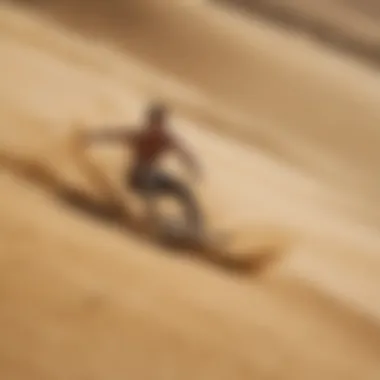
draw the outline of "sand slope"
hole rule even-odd
[[[5,379],[49,379],[202,378],[377,379],[380,372],[378,361],[380,346],[378,289],[380,272],[378,216],[374,207],[377,198],[375,173],[378,141],[375,75],[314,50],[304,42],[277,35],[274,31],[254,27],[201,3],[180,6],[143,1],[136,5],[123,4],[124,28],[105,29],[107,13],[97,27],[106,37],[101,46],[35,14],[4,6],[0,13],[2,77],[0,147],[2,210],[0,234],[2,264],[0,370]],[[76,165],[67,146],[71,131],[79,125],[88,128],[120,122],[136,123],[145,100],[153,94],[162,94],[175,105],[177,131],[203,159],[206,177],[197,189],[214,226],[237,229],[237,247],[268,242],[277,246],[282,259],[264,276],[238,277],[198,261],[169,255],[108,223],[68,204],[64,189],[84,190],[88,199],[102,199],[93,184],[86,179]],[[122,153],[106,149],[92,152],[99,167],[109,170],[110,180],[117,186]],[[62,20],[89,34],[95,24],[89,11],[80,22],[79,11],[66,5]],[[327,126],[317,114],[335,122]],[[116,7],[107,9],[117,15],[122,11]],[[352,185],[345,195],[340,192],[348,184]],[[294,84],[293,95],[289,95],[289,83]],[[302,81],[295,81],[295,74],[304,76]],[[177,24],[178,34],[169,30]],[[152,18],[165,24],[151,24]],[[280,46],[285,53],[278,59]]]

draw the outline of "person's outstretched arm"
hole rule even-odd
[[[116,128],[102,129],[98,130],[85,132],[82,136],[82,140],[86,145],[94,143],[130,143],[135,139],[136,133],[125,128],[121,127]]]

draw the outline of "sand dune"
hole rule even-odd
[[[219,379],[284,378],[295,379],[377,379],[380,374],[378,359],[380,350],[379,301],[380,248],[378,202],[379,122],[377,74],[341,57],[329,55],[307,42],[280,34],[266,26],[244,20],[201,2],[178,5],[145,0],[134,4],[125,2],[87,4],[32,1],[32,10],[25,11],[11,4],[0,9],[2,72],[0,147],[2,214],[0,224],[2,273],[0,325],[0,372],[4,379],[123,379],[127,378],[184,379],[196,378]],[[235,230],[235,247],[270,244],[278,250],[279,261],[260,276],[239,276],[202,261],[174,255],[119,229],[103,211],[97,217],[67,202],[65,189],[77,189],[95,209],[102,211],[102,195],[75,163],[69,148],[70,135],[77,127],[90,128],[112,123],[136,123],[147,99],[160,95],[173,104],[175,130],[202,158],[206,179],[196,187],[213,227]],[[96,148],[91,155],[115,187],[119,189],[122,152]]]
[[[76,30],[128,51],[174,80],[191,88],[193,92],[203,96],[197,103],[193,98],[190,108],[187,94],[176,95],[177,90],[151,79],[145,81],[145,86],[155,93],[165,91],[167,95],[200,122],[206,117],[211,125],[218,130],[241,136],[247,141],[280,156],[281,160],[289,160],[295,165],[305,167],[307,175],[313,174],[323,178],[324,182],[338,188],[340,201],[352,206],[365,222],[371,213],[371,220],[379,224],[380,216],[371,206],[372,202],[377,202],[380,186],[377,175],[379,131],[378,126],[380,118],[377,103],[379,92],[378,74],[364,69],[347,58],[323,52],[317,45],[273,31],[259,20],[245,20],[208,5],[201,4],[183,5],[145,0],[137,4],[118,2],[112,8],[100,2],[89,6],[84,2],[76,3],[35,2],[46,6],[55,17]],[[212,96],[212,108],[208,99]]]
[[[372,0],[352,0],[346,1],[332,0],[315,2],[311,0],[271,0],[267,1],[253,0],[219,0],[215,2],[234,8],[239,7],[242,11],[259,15],[267,21],[272,22],[301,33],[332,48],[341,50],[347,54],[353,55],[370,65],[378,67],[379,61],[379,28],[378,24],[379,6],[377,2]]]

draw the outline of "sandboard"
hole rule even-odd
[[[167,234],[163,231],[157,237],[157,241],[169,248],[174,249],[179,252],[185,253],[200,257],[208,261],[230,270],[241,271],[253,271],[262,270],[277,257],[277,252],[274,246],[263,246],[245,250],[241,252],[236,252],[231,249],[229,244],[233,239],[234,235],[234,231],[224,231],[220,230],[210,231],[205,231],[201,236],[193,234],[184,227],[180,232],[176,231],[177,235]]]

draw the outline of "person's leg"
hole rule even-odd
[[[156,171],[153,175],[154,176],[153,180],[154,184],[155,192],[158,195],[163,194],[170,195],[176,198],[181,202],[185,209],[185,213],[186,219],[193,231],[202,232],[204,223],[202,213],[199,206],[195,196],[189,187],[179,180],[173,177],[166,173],[160,171]]]
[[[155,205],[155,197],[161,195],[169,195],[175,197],[181,202],[185,209],[185,216],[187,221],[192,229],[197,232],[202,232],[204,224],[202,213],[198,205],[198,203],[193,193],[184,183],[164,172],[150,168],[137,168],[132,171],[128,179],[129,188],[130,187],[143,197],[146,207],[146,214],[149,220],[153,222],[153,223],[158,220],[157,211]]]
[[[150,168],[141,166],[134,168],[131,172],[127,174],[126,179],[127,186],[137,193],[143,200],[145,208],[145,215],[148,221],[154,225],[158,220],[158,214],[155,205],[155,199],[156,193],[154,177],[152,174],[153,172]]]

